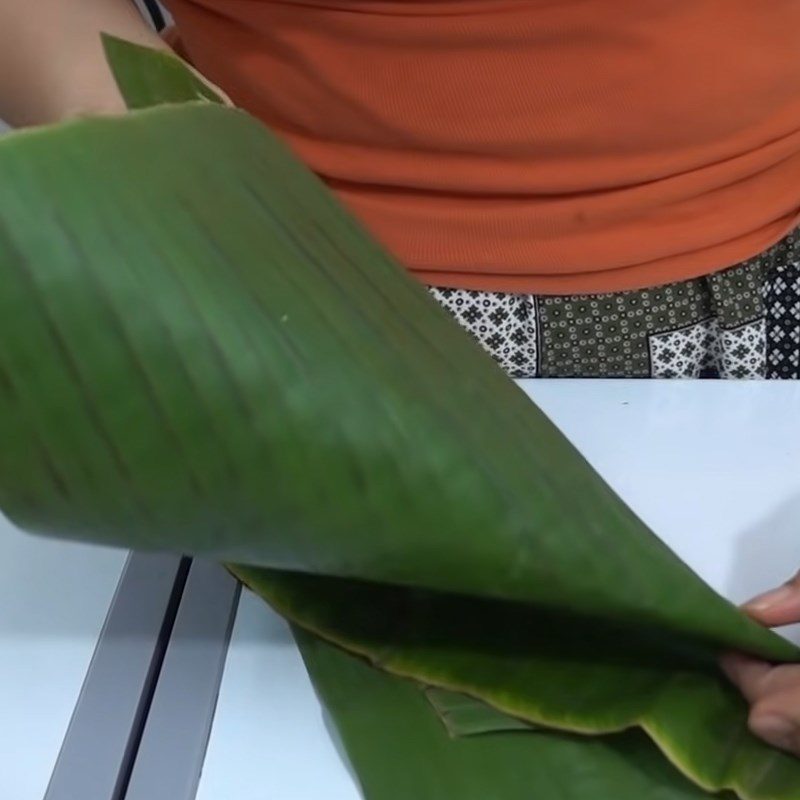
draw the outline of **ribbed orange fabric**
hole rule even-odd
[[[749,258],[780,239],[800,217],[800,0],[170,0],[184,49],[195,65],[278,133],[400,260],[426,282],[444,286],[539,293],[593,292],[642,287],[701,275]]]

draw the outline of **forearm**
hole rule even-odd
[[[139,43],[163,49],[167,47],[142,18],[132,0],[0,0],[0,117],[15,126],[54,122],[74,115],[122,111],[124,106],[104,59],[100,38],[102,31]]]

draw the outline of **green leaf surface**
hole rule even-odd
[[[336,722],[337,730],[366,797],[389,800],[594,800],[700,800],[709,796],[675,771],[642,735],[633,732],[607,737],[585,737],[517,731],[462,738],[450,737],[418,686],[380,671],[300,630],[294,632],[315,687]],[[728,800],[731,795],[720,795],[721,800]]]
[[[0,254],[2,258],[0,365],[4,375],[0,493],[5,510],[31,527],[104,542],[200,553],[231,561],[513,600],[682,631],[777,659],[795,659],[796,649],[748,619],[704,584],[636,517],[559,431],[434,302],[368,238],[313,176],[256,121],[234,110],[200,102],[10,134],[0,142]]]
[[[0,144],[0,505],[14,520],[33,530],[83,540],[204,555],[243,565],[235,570],[287,615],[396,672],[480,697],[504,714],[589,733],[642,724],[679,767],[705,785],[737,785],[748,800],[786,800],[800,795],[800,763],[742,737],[745,706],[710,666],[720,648],[737,648],[775,660],[797,660],[797,649],[749,620],[696,577],[624,504],[561,433],[407,274],[374,242],[286,147],[248,115],[197,98],[196,79],[174,60],[106,40],[123,92],[132,106],[161,105],[116,118],[88,120],[7,135]],[[603,755],[598,765],[620,800],[659,796],[663,773],[674,774],[669,792],[686,782],[638,735],[638,784],[627,782]],[[522,739],[538,736],[554,770],[579,740],[517,732]],[[547,800],[600,796],[560,775]],[[466,799],[448,766],[435,800]],[[516,800],[518,785],[488,774],[499,800]],[[506,732],[487,770],[517,758]],[[611,743],[582,738],[581,752],[606,752]],[[383,787],[367,790],[369,800],[393,799]],[[428,719],[441,726],[429,702],[418,692]],[[415,710],[408,723],[428,726]]]
[[[133,109],[145,108],[160,104],[181,103],[203,100],[222,104],[221,99],[211,88],[180,61],[169,53],[155,51],[109,35],[103,35],[102,40],[107,59],[113,66],[116,80],[128,108]]]

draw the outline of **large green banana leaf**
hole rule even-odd
[[[404,798],[683,798],[729,788],[747,800],[800,798],[800,761],[760,744],[746,730],[747,708],[714,666],[720,648],[737,648],[778,661],[799,659],[794,647],[753,623],[704,584],[643,525],[551,423],[368,235],[276,138],[245,114],[207,102],[210,93],[174,59],[107,39],[112,66],[133,111],[125,117],[87,120],[10,134],[0,145],[0,506],[22,526],[51,535],[205,555],[236,564],[234,572],[295,623],[373,662],[372,668],[305,634],[300,639],[310,670],[335,718],[369,800],[401,798],[388,779],[379,779],[392,747],[399,761],[408,759]],[[529,724],[591,734],[641,728],[625,735],[572,737],[528,729]],[[457,691],[475,699],[454,704],[425,686]],[[416,727],[429,752],[408,743]],[[571,763],[584,777],[572,778],[562,765]]]

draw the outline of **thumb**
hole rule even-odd
[[[772,627],[800,622],[800,572],[793,579],[779,587],[756,597],[743,606],[744,611],[759,622],[767,626]]]

